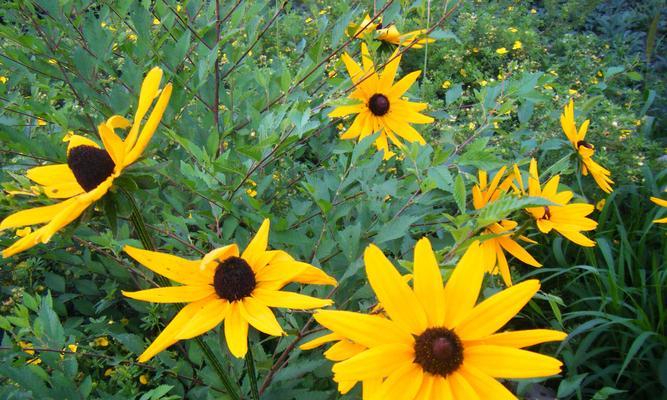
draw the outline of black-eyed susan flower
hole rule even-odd
[[[409,46],[416,49],[422,48],[425,44],[434,42],[436,40],[427,36],[428,30],[424,29],[416,30],[401,34],[394,24],[389,24],[383,26],[382,21],[382,17],[378,17],[372,22],[370,17],[367,13],[360,24],[350,23],[347,31],[349,36],[365,39],[370,37],[388,43],[399,46]]]
[[[514,395],[494,378],[515,379],[552,376],[560,372],[562,363],[557,359],[522,349],[543,342],[563,340],[567,334],[553,330],[540,329],[495,333],[518,313],[540,288],[538,280],[526,281],[499,292],[476,305],[484,274],[483,253],[477,242],[473,243],[461,259],[445,285],[435,256],[427,239],[421,239],[415,249],[413,288],[409,286],[379,248],[372,245],[365,250],[364,259],[369,282],[387,316],[383,317],[352,312],[320,310],[315,313],[315,320],[334,333],[366,348],[333,365],[334,380],[339,382],[352,381],[376,382],[371,399],[401,398],[407,400],[420,399],[517,399]]]
[[[247,337],[249,324],[268,335],[280,336],[285,334],[270,307],[297,309],[313,309],[330,305],[333,301],[280,290],[291,281],[306,284],[336,285],[336,280],[310,264],[297,261],[284,251],[267,249],[270,224],[268,218],[263,223],[255,236],[241,255],[235,243],[209,252],[200,260],[188,260],[173,255],[125,246],[124,251],[147,268],[183,285],[150,289],[133,292],[122,292],[125,296],[139,300],[160,303],[187,303],[139,358],[139,362],[144,362],[178,341],[195,337],[213,329],[224,320],[224,334],[231,353],[237,357],[243,357],[247,351]]]
[[[506,251],[526,264],[537,267],[542,265],[511,236],[518,224],[514,220],[504,219],[487,226],[482,234],[495,235],[481,244],[481,248],[485,253],[484,259],[488,260],[488,272],[495,274],[499,273],[508,287],[512,285],[511,275],[505,252]],[[502,195],[506,194],[513,184],[514,177],[513,173],[505,177],[506,167],[502,167],[494,176],[489,184],[486,170],[480,170],[478,174],[479,183],[473,186],[472,190],[473,204],[474,208],[478,210],[499,199]],[[535,242],[523,236],[518,237],[523,240],[531,243]]]
[[[407,75],[394,84],[394,80],[402,57],[396,51],[391,57],[381,75],[375,72],[374,64],[371,58],[366,45],[362,43],[362,66],[356,63],[347,53],[343,54],[342,59],[355,86],[349,97],[355,104],[336,107],[328,117],[341,117],[352,114],[357,114],[349,129],[341,135],[341,139],[363,138],[379,131],[380,135],[374,143],[377,148],[384,151],[384,158],[389,159],[395,154],[389,150],[388,140],[400,148],[404,146],[399,137],[411,142],[425,143],[424,139],[419,132],[412,127],[410,123],[424,124],[433,122],[433,118],[420,113],[428,104],[408,101],[402,97],[419,76],[422,71],[415,71]]]
[[[552,229],[571,241],[585,247],[595,247],[595,242],[584,235],[580,232],[594,230],[597,226],[597,222],[586,217],[594,211],[593,204],[579,203],[569,203],[573,196],[573,191],[558,191],[560,175],[553,176],[542,188],[540,182],[536,159],[531,159],[529,170],[528,185],[528,194],[533,197],[543,197],[558,205],[554,206],[531,207],[526,209],[535,220],[539,230],[544,233],[549,233]],[[522,192],[526,193],[519,170],[515,165],[515,176]]]
[[[23,237],[2,252],[3,257],[8,257],[28,249],[40,243],[47,243],[54,234],[77,218],[91,205],[106,194],[122,171],[140,157],[154,133],[168,104],[172,90],[171,82],[160,90],[162,70],[156,67],[151,70],[143,81],[138,104],[133,123],[121,116],[115,115],[97,127],[104,147],[83,136],[73,135],[69,138],[67,152],[67,163],[35,167],[27,171],[27,177],[42,186],[46,195],[51,198],[66,200],[56,204],[20,211],[5,218],[0,224],[0,230],[40,224],[44,225]],[[124,141],[115,133],[115,129],[122,129],[131,127]],[[142,128],[142,122],[157,97],[155,105]]]
[[[613,190],[611,186],[614,183],[610,177],[612,173],[593,160],[595,150],[594,145],[584,140],[589,126],[590,120],[585,120],[581,126],[577,129],[574,117],[574,104],[572,98],[567,106],[566,105],[560,119],[562,128],[565,134],[577,153],[582,164],[582,173],[585,177],[589,172],[599,187],[608,194]]]
[[[661,207],[666,208],[667,206],[667,200],[664,200],[657,197],[651,197],[650,200]],[[655,223],[667,223],[667,217],[663,218],[660,218],[652,221]]]

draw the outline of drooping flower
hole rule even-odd
[[[381,74],[376,73],[374,65],[366,45],[362,43],[362,66],[356,63],[347,53],[343,54],[342,59],[355,86],[349,97],[355,104],[336,107],[328,116],[334,118],[357,114],[350,127],[341,135],[341,139],[363,138],[379,131],[380,135],[374,143],[377,148],[384,151],[384,158],[389,159],[395,154],[389,150],[388,140],[398,147],[404,146],[399,137],[409,141],[425,144],[425,140],[418,131],[413,128],[410,123],[424,124],[434,122],[433,118],[420,113],[429,104],[412,102],[401,98],[416,80],[422,71],[415,71],[407,75],[394,84],[394,80],[401,60],[399,53],[395,51]]]
[[[651,197],[650,200],[654,203],[666,209],[667,205],[667,200],[665,200],[655,197]],[[655,223],[667,223],[667,217],[663,218],[660,218],[652,221]]]
[[[188,260],[173,255],[125,246],[124,251],[147,268],[182,285],[150,289],[133,292],[122,292],[125,296],[138,300],[160,303],[187,303],[139,358],[140,363],[146,361],[178,341],[192,338],[211,330],[224,321],[224,334],[231,353],[236,357],[243,357],[247,351],[248,324],[269,335],[280,336],[285,334],[270,307],[297,309],[313,309],[330,305],[333,301],[280,290],[291,281],[306,284],[336,285],[336,280],[310,264],[297,261],[284,251],[267,249],[270,223],[266,218],[255,236],[241,255],[237,245],[233,244],[213,250],[199,260]]]
[[[394,24],[389,24],[383,27],[381,15],[372,22],[370,17],[367,13],[360,24],[350,23],[347,31],[349,36],[356,37],[362,39],[366,39],[370,37],[388,43],[399,46],[409,46],[416,49],[422,48],[426,43],[432,43],[436,40],[427,36],[428,29],[416,30],[401,34]]]
[[[570,203],[574,193],[570,191],[558,191],[560,175],[553,176],[542,188],[540,182],[536,159],[531,159],[529,170],[528,185],[528,194],[533,197],[543,197],[559,206],[552,206],[531,207],[526,209],[535,220],[539,230],[544,233],[554,230],[571,241],[585,247],[595,247],[595,242],[584,235],[580,232],[594,230],[597,226],[597,222],[586,217],[594,211],[593,204],[579,203]],[[522,192],[526,193],[519,170],[515,165],[515,176]]]
[[[482,233],[488,235],[497,235],[486,240],[480,245],[485,254],[485,259],[489,260],[488,271],[493,274],[500,274],[508,287],[512,285],[511,275],[505,252],[506,251],[523,262],[534,267],[541,267],[540,263],[531,255],[512,237],[512,233],[517,226],[517,222],[508,219],[504,219],[487,226]],[[473,206],[478,210],[497,200],[511,188],[515,174],[511,174],[503,179],[507,167],[502,167],[494,176],[490,183],[488,182],[487,172],[483,170],[478,171],[479,183],[472,188]],[[536,243],[522,235],[518,238],[531,243]]]
[[[564,107],[564,110],[560,118],[562,128],[565,134],[577,153],[582,164],[582,175],[587,176],[589,172],[599,187],[607,193],[611,193],[613,190],[611,186],[614,182],[610,179],[611,172],[593,160],[595,150],[594,145],[584,140],[586,135],[590,120],[585,120],[578,130],[574,117],[574,104],[571,98],[569,104]]]
[[[54,234],[77,218],[91,205],[106,194],[125,168],[136,161],[141,155],[154,133],[168,104],[173,89],[170,82],[161,91],[159,87],[162,76],[162,70],[156,66],[147,75],[142,84],[139,100],[133,123],[116,114],[98,126],[98,131],[104,146],[103,149],[95,142],[83,136],[73,135],[69,138],[67,152],[67,163],[35,167],[28,170],[26,176],[42,186],[46,195],[51,198],[66,200],[56,204],[20,211],[5,218],[0,224],[0,230],[40,224],[46,224],[25,236],[1,252],[5,258],[26,250],[40,243],[47,243]],[[131,127],[124,141],[115,133],[115,129]],[[157,102],[142,128],[142,121],[157,96]]]
[[[315,319],[334,334],[364,348],[361,352],[351,351],[351,355],[333,366],[334,380],[339,382],[376,380],[377,384],[368,400],[394,398],[398,392],[404,400],[495,399],[517,399],[514,395],[494,378],[515,379],[552,376],[560,372],[562,364],[557,359],[522,349],[539,343],[563,340],[567,334],[554,330],[540,329],[495,333],[518,313],[539,289],[539,281],[533,280],[525,281],[502,291],[476,305],[484,274],[483,253],[477,242],[473,243],[461,259],[444,286],[436,258],[428,240],[423,238],[415,246],[414,277],[413,289],[409,286],[379,248],[371,245],[365,250],[364,259],[369,282],[388,317],[351,312],[322,310],[315,312]]]

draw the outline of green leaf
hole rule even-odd
[[[463,93],[463,89],[462,84],[459,83],[454,85],[448,90],[447,90],[445,99],[446,101],[446,105],[450,105],[454,102],[460,98]]]
[[[461,174],[456,176],[455,183],[454,191],[453,195],[457,205],[461,213],[464,214],[466,211],[466,196],[467,198],[465,183]]]
[[[477,226],[481,228],[506,218],[513,212],[530,207],[551,206],[556,204],[544,198],[538,197],[516,197],[511,195],[507,195],[493,202],[489,203],[478,211]]]

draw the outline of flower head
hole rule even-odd
[[[168,104],[173,89],[170,82],[161,91],[159,87],[162,76],[162,70],[156,67],[151,70],[143,81],[137,109],[132,123],[122,116],[114,115],[98,126],[98,131],[104,147],[83,136],[74,135],[69,138],[67,152],[67,163],[35,167],[27,171],[28,178],[43,186],[44,191],[48,197],[65,200],[56,204],[20,211],[5,218],[0,224],[0,230],[40,224],[45,224],[1,252],[4,258],[26,250],[40,243],[47,243],[54,234],[77,218],[91,205],[106,194],[125,168],[136,161],[141,155],[154,133]],[[130,130],[124,141],[115,133],[115,129],[124,129],[129,127]],[[157,102],[142,128],[142,120],[157,97]]]
[[[595,181],[601,189],[607,193],[611,193],[613,189],[611,186],[614,182],[610,178],[611,172],[593,160],[595,149],[594,145],[586,141],[585,138],[590,120],[585,120],[578,130],[574,118],[574,104],[572,98],[567,106],[565,106],[563,113],[560,118],[562,128],[565,134],[579,156],[582,163],[582,174],[585,176],[590,173]]]
[[[341,135],[342,139],[361,139],[374,133],[380,131],[380,135],[375,142],[377,148],[384,151],[384,158],[389,159],[395,154],[389,150],[388,140],[398,147],[404,146],[399,137],[409,141],[426,144],[420,133],[413,128],[409,123],[433,123],[433,118],[419,113],[429,105],[425,103],[419,103],[411,102],[402,98],[405,93],[416,80],[422,71],[415,71],[407,75],[394,84],[394,80],[401,60],[399,53],[395,51],[381,74],[377,74],[366,45],[362,43],[362,66],[358,65],[346,52],[342,57],[355,88],[348,97],[358,104],[339,106],[330,113],[329,117],[340,117],[352,114],[357,114],[349,129]]]
[[[147,268],[182,285],[143,290],[135,292],[122,292],[125,296],[138,300],[160,303],[187,303],[139,358],[140,363],[146,361],[178,341],[195,337],[213,329],[224,320],[224,333],[230,352],[236,357],[243,357],[247,351],[247,337],[249,324],[268,335],[278,336],[285,335],[270,307],[301,309],[313,309],[330,305],[333,301],[280,290],[289,283],[319,284],[336,285],[336,280],[310,264],[297,261],[284,251],[267,249],[270,222],[267,218],[241,255],[235,243],[209,252],[200,260],[188,260],[173,255],[125,246],[124,251]]]
[[[586,217],[594,211],[593,204],[579,203],[570,203],[574,193],[570,191],[558,191],[560,175],[553,176],[542,188],[540,183],[536,160],[532,159],[530,163],[528,182],[528,194],[532,197],[543,197],[558,205],[552,206],[531,207],[526,209],[536,221],[538,229],[545,234],[554,230],[573,242],[586,247],[595,247],[595,242],[584,235],[580,232],[594,230],[597,226],[597,222]],[[515,175],[521,191],[525,194],[525,190],[519,170],[515,165]]]
[[[660,207],[667,208],[667,200],[664,200],[657,197],[651,197],[650,200],[654,203],[660,206]],[[663,218],[660,218],[653,221],[655,223],[667,223],[667,217]]]
[[[514,379],[551,376],[559,373],[562,363],[556,359],[522,349],[539,343],[562,340],[567,336],[563,332],[541,329],[495,333],[518,313],[539,289],[538,280],[529,280],[502,291],[476,305],[484,274],[483,252],[477,242],[473,243],[461,259],[444,286],[436,258],[429,241],[424,238],[417,243],[415,251],[413,288],[409,286],[379,248],[372,245],[365,250],[364,259],[369,282],[388,317],[344,311],[316,311],[315,319],[334,334],[360,346],[333,365],[334,380],[338,382],[351,382],[364,381],[364,389],[372,384],[373,399],[393,398],[391,394],[402,393],[402,399],[515,399],[514,395],[493,378]]]
[[[517,226],[517,222],[507,219],[492,223],[486,227],[483,234],[494,236],[484,241],[480,246],[485,253],[484,259],[488,260],[487,271],[493,274],[500,274],[507,287],[512,285],[511,275],[505,252],[506,251],[518,259],[531,266],[538,267],[542,265],[512,237],[512,233]],[[514,174],[512,173],[505,177],[506,167],[502,167],[494,176],[489,184],[488,181],[487,172],[482,170],[478,171],[479,183],[472,188],[473,205],[476,210],[482,209],[489,204],[494,202],[507,193],[513,185]],[[531,243],[536,243],[522,235],[518,237],[524,241]]]
[[[425,44],[434,42],[436,40],[427,36],[428,29],[415,30],[402,34],[393,23],[383,27],[382,22],[382,17],[380,16],[373,21],[367,13],[360,24],[352,23],[349,26],[347,31],[349,36],[355,37],[363,39],[371,37],[384,42],[399,46],[409,46],[416,49],[422,48]]]

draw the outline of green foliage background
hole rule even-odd
[[[555,236],[531,234],[540,244],[530,250],[545,266],[538,270],[514,262],[514,281],[537,276],[543,283],[542,291],[512,324],[513,328],[550,327],[571,333],[563,345],[545,345],[542,350],[565,361],[562,379],[520,382],[515,390],[527,399],[544,389],[564,399],[656,398],[667,390],[666,312],[667,250],[664,227],[650,224],[659,211],[648,199],[667,185],[665,162],[665,2],[550,0],[542,2],[480,1],[449,2],[456,12],[432,33],[437,43],[404,54],[401,75],[420,68],[424,74],[408,95],[428,103],[437,123],[420,127],[429,145],[410,147],[404,157],[383,161],[366,140],[356,144],[338,139],[340,120],[329,120],[325,115],[350,85],[339,58],[348,24],[386,6],[383,17],[405,31],[430,26],[448,11],[441,2],[414,2],[242,1],[156,1],[14,0],[3,3],[0,13],[0,85],[0,183],[5,191],[0,200],[0,216],[49,202],[44,197],[6,194],[31,187],[23,171],[42,162],[65,162],[64,135],[69,131],[96,137],[96,124],[113,114],[132,115],[142,77],[152,66],[160,66],[175,89],[167,112],[142,161],[128,170],[117,184],[133,193],[159,249],[192,258],[231,241],[244,246],[264,218],[271,218],[271,245],[324,269],[341,283],[333,298],[340,309],[368,309],[375,301],[366,283],[361,254],[368,243],[376,243],[408,273],[415,239],[429,235],[444,267],[453,267],[460,249],[483,225],[468,196],[478,169],[492,170],[538,157],[544,177],[557,174],[586,202],[607,201],[597,218],[596,249],[582,249]],[[2,261],[0,398],[225,398],[219,380],[192,341],[182,342],[145,365],[134,361],[176,309],[125,300],[119,292],[153,279],[151,273],[130,261],[120,250],[126,244],[141,246],[129,220],[131,209],[121,192],[112,192],[77,222],[54,237],[50,243]],[[273,377],[263,399],[338,399],[328,363],[318,351],[295,351]],[[581,177],[557,118],[569,97],[576,99],[579,122],[591,118],[590,141],[596,144],[598,160],[612,171],[616,191],[606,198],[589,177]],[[310,334],[309,314],[292,312],[279,316],[290,337],[268,338],[253,333],[260,383],[296,335]],[[242,362],[232,358],[215,331],[204,336],[249,393],[249,381]],[[41,348],[38,365],[16,345],[20,340]],[[500,280],[490,276],[484,296],[502,288]],[[3,249],[15,240],[14,232],[4,232],[0,239]],[[330,289],[308,287],[306,293],[324,297]],[[75,342],[78,350],[62,355],[58,351]],[[358,41],[343,47],[356,56]],[[500,46],[511,50],[505,56],[495,53]],[[344,398],[359,398],[359,389]]]

